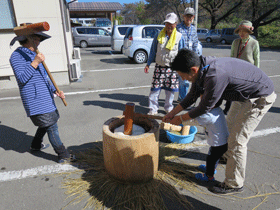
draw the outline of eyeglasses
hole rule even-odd
[[[184,15],[184,17],[188,18],[192,18],[194,16],[190,14],[186,14],[188,15]]]

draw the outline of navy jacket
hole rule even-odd
[[[198,106],[190,111],[189,110],[189,115],[191,118],[195,118],[209,111],[222,99],[233,101],[244,101],[248,99],[257,98],[263,96],[267,96],[273,93],[274,87],[272,80],[259,68],[248,62],[240,59],[229,57],[218,58],[201,56],[202,63],[200,69],[206,66],[208,66],[202,70],[200,70],[196,82],[192,86],[188,94],[180,104],[185,109],[191,105],[203,94],[202,98]]]
[[[56,90],[49,78],[42,63],[35,70],[30,64],[35,59],[36,53],[24,47],[18,47],[12,54],[10,58],[10,63],[14,72],[19,88],[20,93],[23,104],[28,117],[35,115],[49,113],[54,111],[57,109],[54,100],[54,93]]]

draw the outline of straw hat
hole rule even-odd
[[[235,32],[237,35],[240,29],[244,29],[247,30],[249,34],[253,34],[253,31],[254,27],[252,26],[252,22],[251,22],[247,20],[242,20],[238,27],[239,28],[236,28],[234,32]]]

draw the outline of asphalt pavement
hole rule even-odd
[[[135,112],[146,113],[148,109],[148,99],[149,89],[152,77],[152,67],[149,74],[144,73],[144,64],[137,64],[118,52],[112,51],[110,47],[92,47],[81,50],[82,61],[81,65],[83,78],[79,81],[59,88],[65,92],[68,105],[66,108],[59,98],[55,99],[61,117],[58,123],[60,136],[66,147],[74,152],[93,147],[94,142],[102,141],[102,127],[105,121],[115,116],[121,115],[127,102],[135,102]],[[29,152],[29,147],[36,130],[29,118],[27,118],[20,99],[18,89],[10,89],[0,91],[0,199],[1,203],[0,210],[55,210],[63,208],[71,199],[67,198],[61,184],[65,176],[54,176],[59,172],[70,171],[74,169],[67,166],[62,166],[56,163],[57,157],[51,146],[42,152],[34,154]],[[279,146],[280,120],[280,96],[258,126],[248,145],[248,157],[244,192],[235,196],[220,196],[210,193],[207,189],[208,185],[200,182],[196,182],[204,193],[196,193],[178,189],[181,194],[185,195],[196,209],[219,210],[247,209],[280,210],[280,160]],[[280,52],[268,49],[261,49],[261,68],[274,82],[276,95],[280,93]],[[205,163],[205,159],[208,149],[203,133],[196,135],[195,140],[201,146],[193,147],[186,147],[189,153],[180,159],[185,163],[200,164]],[[204,43],[203,55],[221,57],[230,55],[230,45],[210,44]],[[215,177],[217,181],[223,181],[225,165],[219,165]],[[169,210],[180,210],[180,205],[168,200],[167,205]],[[65,209],[70,210],[83,209],[84,202],[74,205],[70,205]],[[160,109],[159,114],[163,116],[164,91],[160,96]],[[165,135],[161,133],[161,141],[166,141]],[[49,143],[46,135],[43,142]]]

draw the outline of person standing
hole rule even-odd
[[[232,44],[230,57],[233,57],[241,59],[249,62],[258,67],[260,66],[260,49],[258,41],[251,36],[249,35],[254,33],[253,32],[253,27],[251,22],[247,20],[243,20],[235,30],[234,32],[240,36],[240,38],[235,39]],[[232,101],[227,101],[225,107],[224,112],[226,115],[230,108],[231,102]]]
[[[155,115],[158,113],[159,105],[158,101],[161,89],[164,89],[166,95],[164,107],[166,113],[170,112],[173,108],[174,93],[177,92],[179,87],[178,74],[170,68],[170,64],[173,60],[177,54],[179,49],[181,49],[184,44],[184,42],[182,38],[182,34],[177,31],[176,27],[178,19],[177,15],[174,13],[167,14],[164,22],[165,26],[159,34],[155,36],[151,47],[150,54],[148,59],[147,64],[144,69],[144,73],[149,73],[149,66],[154,60],[156,63],[153,77],[151,90],[149,96],[149,115]]]
[[[58,156],[58,162],[62,163],[75,160],[75,157],[69,153],[61,141],[59,135],[57,122],[59,118],[59,113],[54,101],[54,93],[61,98],[65,98],[63,91],[59,93],[56,90],[54,86],[51,82],[42,63],[45,59],[45,56],[41,53],[36,54],[35,52],[39,43],[51,37],[44,33],[36,33],[29,36],[17,36],[11,41],[10,46],[12,46],[17,40],[22,45],[13,52],[10,58],[10,63],[17,81],[22,102],[28,117],[29,117],[35,126],[39,126],[32,141],[30,148],[32,152],[39,151],[46,148],[46,146],[43,142],[43,136],[47,133],[51,144]]]
[[[229,194],[243,191],[247,158],[247,145],[252,134],[264,116],[272,106],[275,101],[277,96],[274,91],[274,86],[272,81],[262,70],[248,62],[240,59],[229,57],[220,58],[199,56],[193,51],[186,49],[181,49],[171,64],[171,69],[176,71],[182,78],[192,82],[192,86],[190,91],[181,103],[175,107],[172,111],[163,118],[163,121],[178,125],[183,121],[193,119],[201,115],[209,112],[216,104],[219,100],[232,100],[232,105],[230,110],[226,119],[229,133],[228,142],[228,149],[226,153],[227,160],[225,178],[224,182],[209,188],[211,192],[219,194]],[[195,102],[199,98],[201,90],[204,91],[198,106],[183,115],[174,116]]]
[[[186,48],[192,50],[200,55],[202,54],[202,48],[198,40],[197,31],[194,25],[192,25],[195,15],[195,11],[193,8],[189,7],[185,9],[183,17],[184,21],[177,25],[177,29],[182,35],[184,39],[185,44],[184,48]],[[190,83],[186,80],[182,80],[181,76],[180,78],[179,76],[179,91],[178,100],[179,102],[183,100],[186,95],[187,95]]]

